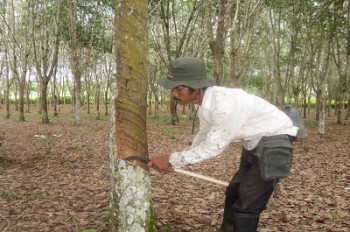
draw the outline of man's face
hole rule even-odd
[[[179,85],[171,90],[172,95],[177,103],[179,103],[183,105],[185,104],[196,103],[196,102],[198,95],[198,91],[194,90],[194,91],[188,87],[183,85]]]

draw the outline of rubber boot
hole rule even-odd
[[[258,225],[260,216],[260,214],[242,213],[234,212],[233,218],[234,224],[234,232],[256,232],[257,230]]]
[[[234,212],[233,207],[232,207],[234,203],[238,198],[238,191],[240,184],[238,183],[230,183],[226,190],[226,194],[224,210],[223,221],[221,226],[218,232],[234,232]]]
[[[223,218],[223,221],[219,230],[217,231],[220,232],[234,232],[234,212],[232,208],[233,207],[227,207],[225,206]]]

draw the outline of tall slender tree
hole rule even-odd
[[[215,80],[217,85],[221,85],[223,83],[224,69],[224,59],[226,43],[225,44],[226,35],[228,28],[229,22],[228,22],[226,14],[230,13],[232,6],[232,4],[227,5],[227,0],[217,0],[217,6],[214,6],[214,10],[215,14],[212,13],[213,11],[212,1],[206,0],[206,21],[208,36],[209,45],[213,56],[213,76]],[[216,29],[215,36],[213,30]],[[217,23],[214,27],[213,22]]]
[[[255,51],[254,55],[256,56],[257,50],[259,50],[258,45],[254,39],[257,32],[256,28],[258,23],[258,18],[261,18],[260,9],[261,9],[262,1],[261,0],[257,1],[252,0],[246,1],[237,0],[233,3],[233,12],[229,14],[230,18],[231,26],[229,33],[230,40],[229,45],[229,63],[230,69],[229,73],[230,77],[230,85],[234,87],[242,86],[240,82],[241,78],[246,76],[247,70],[249,70],[249,66],[252,62],[253,51]],[[255,49],[250,48],[255,44]]]
[[[60,40],[61,16],[61,12],[62,0],[56,0],[54,9],[48,2],[44,1],[44,4],[39,4],[35,1],[31,0],[31,16],[32,28],[31,39],[33,47],[33,51],[34,65],[36,72],[40,79],[41,99],[41,105],[42,123],[49,123],[48,108],[48,101],[47,97],[48,85],[52,77],[56,75],[58,60]],[[51,16],[52,8],[55,13]],[[54,31],[53,35],[49,32],[52,30]]]
[[[191,36],[190,32],[196,25],[196,15],[198,8],[198,0],[188,2],[166,1],[160,1],[160,14],[163,38],[163,41],[165,45],[165,52],[166,56],[161,55],[160,57],[164,64],[170,72],[170,64],[171,60],[175,59],[181,56],[186,48],[186,41],[190,40]],[[169,104],[171,116],[170,123],[174,125],[178,119],[176,116],[176,105],[174,100],[172,96],[170,96]],[[176,15],[181,9],[189,6],[190,11],[189,12],[188,17],[184,17],[186,20],[180,20]],[[154,37],[159,35],[153,35]],[[155,37],[153,40],[156,41]]]
[[[1,15],[1,22],[2,30],[0,30],[1,35],[2,39],[2,48],[4,52],[2,59],[4,63],[4,72],[3,76],[4,80],[4,90],[5,112],[5,118],[8,119],[10,118],[10,101],[9,97],[10,93],[10,79],[9,74],[10,70],[9,63],[9,57],[8,53],[9,49],[9,43],[10,43],[9,39],[10,27],[8,23],[8,13],[7,9],[8,4],[7,0],[4,0],[1,5],[0,13]]]
[[[80,111],[81,105],[81,78],[82,74],[80,61],[78,50],[77,26],[77,1],[75,0],[69,0],[69,19],[70,25],[69,29],[70,33],[70,47],[71,65],[71,69],[73,74],[74,80],[74,92],[73,90],[74,98],[74,125],[80,126],[82,122],[81,117]]]
[[[117,70],[116,77],[112,81],[111,138],[110,149],[112,172],[112,215],[115,216],[112,221],[113,231],[148,231],[150,219],[151,211],[150,177],[145,164],[134,162],[134,166],[124,160],[129,156],[139,156],[144,157],[148,155],[146,127],[147,91],[147,75],[148,71],[147,54],[148,49],[147,32],[147,0],[119,0],[116,8],[115,17],[115,29],[116,35],[115,41],[116,63]]]
[[[28,3],[21,3],[19,4],[13,0],[10,2],[11,16],[8,25],[10,26],[9,31],[11,40],[10,44],[11,55],[12,53],[10,65],[12,72],[16,81],[16,91],[19,90],[19,121],[25,121],[24,112],[24,96],[26,80],[30,50],[30,45],[28,36],[27,31],[29,29],[29,25],[27,20],[29,11]],[[22,13],[20,17],[16,16],[20,12]],[[15,8],[17,3],[20,7]],[[16,111],[18,105],[16,100]]]
[[[349,92],[347,81],[349,73],[349,55],[350,48],[341,45],[350,45],[350,38],[349,29],[345,26],[349,26],[349,19],[344,16],[350,14],[347,11],[349,7],[344,7],[344,0],[338,0],[334,2],[333,17],[334,38],[333,39],[333,61],[337,70],[338,84],[337,88],[335,92],[335,98],[337,114],[337,124],[342,124],[342,116],[345,109],[345,97]]]

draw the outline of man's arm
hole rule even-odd
[[[207,126],[207,132],[204,139],[197,144],[194,144],[190,149],[179,152],[171,153],[169,161],[175,168],[180,168],[186,165],[193,164],[209,159],[219,154],[235,139],[237,134],[245,123],[248,118],[249,118],[251,110],[247,109],[248,105],[244,102],[240,102],[239,99],[233,99],[229,102],[217,97],[210,110],[211,114],[210,120]]]

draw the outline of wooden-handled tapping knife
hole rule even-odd
[[[174,167],[174,171],[178,173],[179,173],[193,177],[204,180],[221,185],[226,186],[228,186],[229,183],[224,181],[213,178],[203,175],[191,172],[186,170],[175,168]],[[144,163],[147,164],[150,162],[150,159],[146,157],[134,156],[129,156],[124,159],[125,161],[129,161],[136,160]]]

